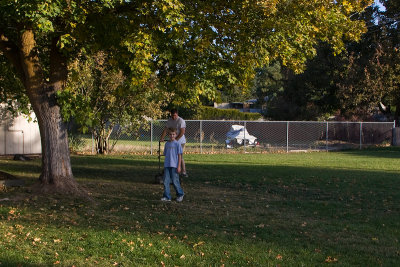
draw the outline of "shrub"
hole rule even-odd
[[[69,133],[68,137],[69,147],[70,151],[72,152],[76,152],[82,150],[82,149],[85,145],[85,142],[80,136],[75,134]]]

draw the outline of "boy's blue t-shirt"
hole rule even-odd
[[[164,162],[164,167],[172,167],[177,168],[178,166],[178,154],[182,154],[182,146],[175,140],[173,141],[168,141],[165,143],[164,152],[165,159]]]

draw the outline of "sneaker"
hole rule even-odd
[[[177,197],[176,201],[178,202],[182,202],[183,200],[183,196],[184,198],[183,194],[182,196]]]
[[[160,199],[162,200],[160,201],[166,202],[170,202],[171,200],[165,197],[164,197]]]

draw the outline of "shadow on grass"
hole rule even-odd
[[[266,184],[266,182],[274,184],[278,181],[295,181],[298,179],[306,183],[322,182],[337,178],[346,181],[352,181],[356,184],[369,186],[373,182],[380,184],[392,184],[399,180],[399,169],[383,171],[355,169],[351,166],[347,167],[341,166],[338,168],[333,167],[327,168],[316,167],[286,166],[276,166],[266,162],[256,162],[256,163],[240,161],[240,157],[238,164],[229,160],[216,162],[187,161],[187,167],[190,171],[190,177],[184,180],[188,182],[210,182],[216,184],[225,183],[232,184],[236,183],[255,184]],[[142,183],[153,183],[154,177],[159,171],[159,164],[156,156],[150,157],[137,157],[133,156],[121,157],[74,156],[71,162],[74,175],[77,180],[91,180],[100,181]],[[14,174],[20,177],[27,173],[39,176],[41,160],[37,159],[32,161],[0,161],[0,170]],[[377,157],[381,154],[385,155],[389,154],[384,148],[379,150],[363,151],[356,151],[340,152],[346,154],[357,155],[369,157]],[[400,148],[399,155],[383,156],[390,158],[400,156]],[[389,149],[390,152],[397,153],[397,150]],[[163,167],[161,162],[161,171]]]
[[[102,180],[134,182],[141,183],[154,183],[154,177],[158,172],[158,159],[155,157],[147,158],[142,160],[131,157],[122,157],[114,158],[110,157],[80,156],[76,157],[74,155],[71,159],[71,163],[74,175],[76,179],[92,179],[100,181]],[[31,161],[16,161],[10,160],[4,161],[0,160],[0,170],[17,176],[24,179],[30,179],[32,178],[24,175],[26,172],[38,179],[41,172],[41,159],[36,159]]]
[[[390,146],[392,147],[372,148],[368,148],[360,150],[349,150],[345,151],[331,152],[332,153],[341,153],[365,157],[378,158],[399,159],[400,159],[400,147],[394,147]]]
[[[14,173],[28,172],[31,173],[40,173],[41,169],[40,167],[42,162],[38,159],[34,159],[36,160],[26,161],[22,161],[4,160],[0,160],[0,170],[5,172]]]
[[[22,262],[20,259],[16,259],[14,260],[9,258],[9,257],[2,255],[0,257],[0,265],[3,266],[20,266],[33,267],[44,266],[46,265],[31,264],[27,261],[23,261],[23,265],[21,264]]]
[[[91,179],[107,181],[121,181],[135,183],[154,183],[154,177],[159,171],[157,157],[148,157],[143,159],[130,157],[128,158],[108,158],[86,157],[74,158],[72,162],[74,176],[78,179]]]

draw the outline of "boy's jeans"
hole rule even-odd
[[[173,184],[173,185],[176,191],[177,197],[183,196],[184,194],[183,190],[181,187],[179,180],[179,176],[177,172],[177,168],[169,167],[164,167],[164,192],[163,197],[165,197],[169,199],[171,199],[170,188],[171,179]]]

